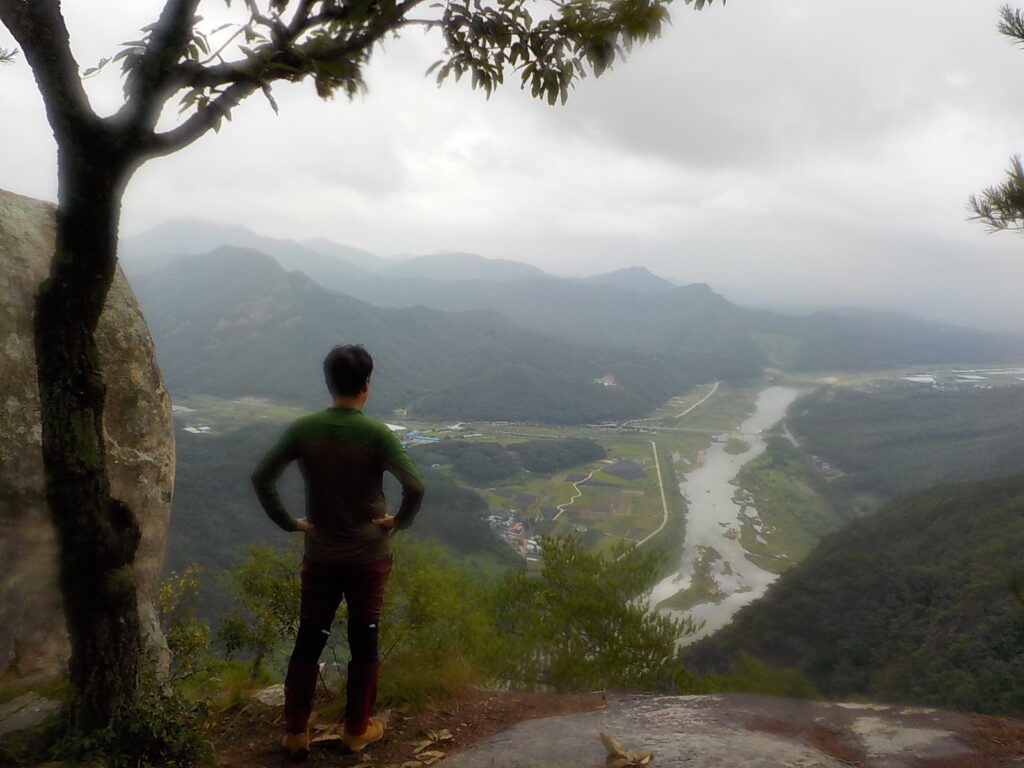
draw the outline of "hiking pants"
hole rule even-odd
[[[319,667],[319,657],[326,644],[335,615],[342,600],[347,603],[347,637],[351,654],[346,687],[345,730],[356,736],[366,730],[374,706],[379,671],[378,638],[384,591],[392,565],[391,556],[373,563],[362,565],[318,563],[304,558],[300,571],[301,583],[300,624],[285,683],[285,717],[287,730],[294,733],[305,731],[308,725]]]

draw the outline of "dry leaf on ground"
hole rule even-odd
[[[609,754],[606,760],[606,768],[643,768],[653,760],[653,753],[647,750],[632,751],[628,752],[611,736],[602,731],[599,736]]]

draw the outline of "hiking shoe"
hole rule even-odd
[[[367,727],[363,733],[357,735],[351,734],[346,730],[343,735],[342,739],[345,750],[355,753],[360,751],[370,744],[379,740],[383,737],[385,728],[384,723],[380,720],[371,718]]]
[[[288,752],[289,759],[294,762],[302,762],[309,756],[310,748],[310,737],[308,731],[304,731],[297,733],[286,732],[283,737],[281,743],[282,747]]]

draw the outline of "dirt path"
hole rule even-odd
[[[337,746],[338,724],[314,714],[312,733],[315,743],[306,764],[312,766],[395,768],[416,759],[416,748],[431,740],[431,732],[438,737],[424,752],[438,751],[450,756],[475,743],[528,719],[552,717],[601,709],[608,703],[603,695],[544,694],[521,691],[499,692],[465,689],[447,699],[414,712],[398,709],[392,711],[385,737],[359,755],[344,755]],[[209,736],[215,745],[218,767],[223,768],[288,768],[293,766],[279,746],[283,726],[280,708],[252,702],[220,715],[210,728]]]
[[[678,419],[686,415],[694,410],[701,405],[713,395],[714,395],[721,383],[721,381],[717,381],[707,395],[703,397],[700,401],[691,406],[681,413],[671,418]]]
[[[637,546],[641,546],[662,531],[668,523],[669,513],[658,453],[657,446],[655,441],[649,441],[652,447],[657,475],[663,510],[663,518],[661,523],[657,529],[645,537],[641,540],[637,542]]]
[[[591,479],[594,474],[603,467],[599,467],[594,469],[584,478],[573,483],[574,490],[576,495],[568,502],[558,505],[557,504],[558,513],[551,519],[554,521],[558,519],[565,510],[567,508],[573,505],[575,501],[583,495],[583,493],[579,488],[580,485]]]
[[[718,389],[722,381],[716,381],[710,391],[702,399],[682,412],[674,416],[653,418],[635,419],[623,422],[624,425],[657,421],[661,421],[665,418],[669,418],[678,419],[686,415],[691,412],[710,398]]]

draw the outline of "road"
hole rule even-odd
[[[679,419],[688,414],[694,410],[715,394],[722,381],[716,381],[710,391],[700,400],[679,414],[667,418]],[[662,416],[657,418],[635,419],[622,422],[623,426],[630,424],[650,422],[663,420]]]

